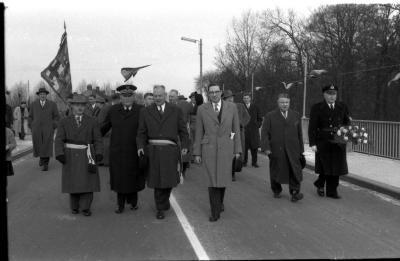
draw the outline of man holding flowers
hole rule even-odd
[[[340,197],[337,191],[339,183],[339,176],[348,174],[348,169],[346,155],[346,141],[343,136],[340,140],[336,137],[340,136],[338,130],[343,130],[348,131],[348,129],[340,128],[344,126],[349,126],[351,122],[347,106],[343,102],[336,101],[337,97],[338,87],[332,84],[322,87],[324,101],[314,104],[311,109],[309,127],[308,133],[309,137],[309,145],[315,153],[315,172],[319,174],[318,178],[314,183],[317,189],[318,195],[322,197],[325,195],[325,183],[326,185],[326,196],[332,198],[339,199]],[[346,135],[347,139],[350,137]]]

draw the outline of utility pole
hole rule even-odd
[[[199,47],[200,63],[200,86],[201,84],[200,93],[201,95],[203,92],[203,87],[204,89],[203,82],[202,65],[202,40],[200,37],[199,43]]]
[[[305,55],[304,76],[304,80],[303,103],[303,114],[302,118],[304,119],[306,118],[305,114],[306,110],[306,96],[307,80],[307,66],[308,58],[306,53]]]

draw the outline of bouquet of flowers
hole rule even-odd
[[[351,126],[343,126],[338,129],[335,134],[335,141],[339,143],[346,143],[350,142],[354,144],[354,145],[361,144],[367,144],[368,142],[368,134],[365,128],[360,128],[359,126],[355,126],[349,125]]]

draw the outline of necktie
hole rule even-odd
[[[41,104],[42,109],[44,106],[44,102],[43,101],[40,102]]]
[[[159,113],[162,115],[163,113],[162,106],[158,106]]]
[[[287,119],[287,111],[285,111],[284,113],[283,111],[284,118]]]
[[[334,109],[333,104],[329,104],[330,109],[333,110]]]
[[[76,118],[77,126],[80,127],[81,123],[81,117],[80,116],[76,116]]]
[[[214,109],[216,113],[219,113],[218,105],[216,102],[214,105]]]

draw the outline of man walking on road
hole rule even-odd
[[[183,119],[182,111],[177,107],[165,102],[166,98],[166,91],[164,85],[157,85],[153,87],[154,100],[154,104],[142,110],[140,117],[140,123],[137,137],[138,151],[138,155],[148,154],[149,164],[147,176],[147,186],[154,189],[154,195],[157,212],[156,219],[163,219],[165,216],[164,211],[170,209],[170,204],[169,200],[172,188],[177,186],[180,180],[180,175],[178,171],[178,167],[180,154],[186,155],[188,146],[188,133],[185,125]],[[179,152],[178,141],[178,136],[181,143],[182,150]]]
[[[223,93],[222,97],[224,101],[228,101],[233,103],[236,105],[238,112],[240,127],[240,137],[241,141],[242,151],[245,151],[245,139],[244,128],[248,123],[250,119],[250,116],[245,107],[243,103],[234,103],[234,95],[231,90],[225,90]],[[236,159],[234,156],[232,164],[232,181],[236,181],[235,172]],[[241,155],[241,159],[243,162],[243,155]]]
[[[29,112],[29,118],[28,123],[31,129],[32,134],[33,150],[33,157],[40,157],[39,166],[42,166],[42,171],[47,171],[50,158],[53,156],[53,147],[54,131],[57,127],[58,122],[59,118],[59,114],[56,103],[46,98],[49,93],[44,87],[41,87],[36,94],[40,97],[32,103]]]
[[[84,216],[89,216],[92,214],[90,209],[93,198],[93,192],[100,192],[100,181],[97,167],[93,165],[102,160],[103,145],[98,125],[95,119],[84,114],[85,106],[87,102],[87,98],[83,95],[74,95],[73,99],[69,101],[72,106],[73,114],[61,120],[57,132],[55,142],[55,150],[56,158],[62,165],[62,193],[70,193],[70,205],[72,214],[78,214],[81,209]]]
[[[239,118],[236,106],[230,102],[221,101],[221,87],[215,84],[211,84],[208,89],[208,93],[210,102],[202,105],[198,108],[196,123],[196,131],[193,155],[195,156],[195,162],[198,164],[202,163],[207,178],[210,203],[211,207],[211,215],[208,221],[215,222],[220,218],[220,214],[224,209],[224,196],[226,187],[232,182],[232,156],[239,158],[242,151],[240,139],[240,129]]]
[[[139,119],[140,111],[144,106],[134,103],[136,86],[132,85],[121,85],[116,89],[120,93],[121,103],[116,104],[111,107],[102,125],[101,131],[104,136],[111,128],[110,155],[110,181],[111,189],[117,193],[117,206],[115,213],[119,214],[124,211],[125,203],[130,204],[131,211],[138,209],[138,192],[144,189],[145,183],[144,172],[139,167],[139,158],[137,154],[137,144],[136,139],[139,123]]]
[[[311,109],[308,133],[309,137],[309,145],[315,153],[315,172],[319,174],[318,179],[314,182],[319,196],[324,197],[324,190],[326,182],[326,196],[336,199],[340,198],[337,189],[339,182],[339,176],[348,174],[348,169],[346,155],[346,144],[335,142],[334,135],[339,127],[350,125],[351,120],[347,106],[343,102],[336,101],[338,87],[332,84],[322,87],[324,101],[314,104]]]
[[[289,189],[291,196],[291,201],[295,202],[302,199],[303,195],[300,191],[300,184],[302,180],[302,170],[301,161],[303,156],[304,148],[302,133],[302,128],[300,115],[296,112],[289,109],[290,105],[290,99],[288,93],[282,93],[278,95],[278,109],[277,109],[266,114],[261,131],[261,150],[267,154],[270,160],[270,181],[272,190],[275,198],[280,198],[282,190],[281,184],[289,184]]]
[[[85,114],[91,117],[96,117],[100,109],[97,105],[96,102],[96,95],[92,94],[91,94],[89,96],[89,102],[85,110]]]
[[[258,149],[260,146],[260,138],[259,129],[262,124],[262,117],[259,108],[253,103],[251,103],[251,98],[250,94],[246,93],[243,97],[244,104],[247,110],[250,115],[250,119],[249,123],[245,126],[245,141],[244,162],[243,166],[247,166],[248,156],[248,151],[250,148],[252,159],[252,166],[258,169],[257,158]]]
[[[153,93],[145,93],[144,96],[144,106],[147,107],[154,103]]]

